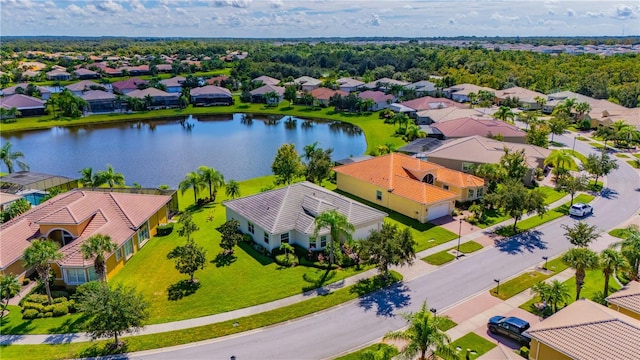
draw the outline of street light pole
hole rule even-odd
[[[546,270],[547,270],[547,266],[548,256],[543,256],[542,258],[545,262],[543,269]]]
[[[497,283],[496,294],[497,296],[499,293],[499,291],[500,279],[494,279],[494,283],[495,282]]]
[[[572,154],[575,153],[576,136],[574,136],[572,151]]]
[[[460,255],[460,250],[461,232],[461,226],[463,221],[462,217],[460,220],[459,218],[459,233],[458,242],[457,246],[456,259],[458,259]]]
[[[430,308],[430,312],[433,313],[434,318],[436,316],[436,312],[437,312],[436,308]]]

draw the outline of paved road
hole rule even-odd
[[[376,340],[389,331],[399,329],[405,325],[404,320],[393,314],[417,310],[426,298],[430,307],[444,309],[472,295],[495,286],[493,279],[506,279],[542,262],[541,256],[555,257],[565,251],[569,246],[560,224],[572,224],[577,220],[566,217],[544,225],[534,232],[507,241],[400,285],[306,318],[250,332],[169,349],[129,354],[129,358],[138,359],[229,359],[233,354],[238,360],[257,359],[323,359]],[[586,220],[604,230],[613,228],[640,210],[640,179],[636,171],[627,165],[620,163],[620,169],[608,177],[608,191],[594,202],[595,213]],[[578,140],[575,149],[585,154],[594,150]],[[557,141],[572,145],[573,138],[555,136]]]

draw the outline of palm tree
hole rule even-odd
[[[324,228],[329,228],[330,232],[329,247],[330,260],[328,270],[335,263],[335,240],[340,241],[342,237],[347,242],[355,231],[355,228],[353,224],[349,222],[347,216],[344,215],[335,210],[329,210],[318,214],[314,221],[315,225],[314,234],[314,238],[318,236],[319,231]]]
[[[240,196],[240,189],[239,184],[238,182],[234,180],[230,180],[226,185],[225,192],[228,197],[232,198],[236,198]]]
[[[620,248],[622,254],[627,260],[629,264],[630,275],[629,278],[632,279],[640,280],[640,232],[637,227],[631,226],[626,229],[628,234],[625,240],[613,244],[612,247],[616,248]]]
[[[194,193],[194,204],[197,204],[198,200],[197,195],[198,197],[198,191],[202,186],[202,182],[200,176],[195,172],[190,172],[186,174],[186,175],[183,181],[179,183],[178,189],[184,194],[188,189],[192,188]]]
[[[586,275],[586,270],[593,270],[599,268],[599,258],[596,253],[587,248],[572,248],[562,256],[562,261],[576,271],[575,276],[576,280],[576,300],[579,300],[581,290],[584,284],[584,280]]]
[[[23,253],[23,261],[26,268],[34,267],[42,283],[44,284],[49,303],[50,305],[52,302],[52,298],[49,283],[49,277],[51,268],[50,263],[62,259],[64,255],[59,250],[59,244],[50,239],[41,240],[37,239],[32,241],[30,246],[25,249]]]
[[[574,109],[576,112],[576,120],[579,122],[584,120],[587,113],[591,110],[591,106],[586,102],[583,102],[575,104]]]
[[[549,287],[549,295],[548,300],[552,307],[552,310],[554,313],[558,311],[557,304],[561,302],[565,302],[570,296],[568,288],[564,283],[557,280],[553,280]]]
[[[197,168],[197,173],[200,178],[201,182],[208,184],[209,190],[209,197],[210,201],[215,201],[217,194],[217,189],[225,185],[224,177],[222,173],[211,167],[201,166]]]
[[[412,141],[418,138],[423,138],[427,137],[427,136],[426,132],[421,129],[420,126],[413,124],[409,124],[411,125],[408,125],[404,136],[406,141]]]
[[[500,106],[499,110],[495,113],[494,114],[495,118],[500,120],[509,122],[510,119],[512,121],[515,115],[509,107],[505,106]]]
[[[89,238],[81,245],[80,250],[85,260],[88,260],[94,257],[94,267],[100,281],[107,282],[106,271],[107,273],[105,254],[111,253],[116,250],[117,246],[108,235],[96,234]]]
[[[80,175],[81,173],[81,178],[79,179],[81,183],[84,187],[93,187],[97,186],[95,184],[97,180],[96,178],[96,174],[93,174],[93,170],[90,166],[79,171]]]
[[[624,257],[621,253],[613,249],[604,249],[600,255],[600,262],[602,269],[604,277],[604,288],[603,293],[605,299],[608,295],[609,289],[609,284],[610,276],[619,270],[627,267],[628,263]]]
[[[560,182],[566,175],[569,175],[568,168],[575,167],[575,162],[572,155],[565,151],[559,151],[554,151],[545,159],[544,164],[553,166],[553,170],[556,177],[556,182]]]
[[[12,151],[12,145],[8,140],[0,149],[0,160],[4,163],[8,170],[8,173],[12,173],[14,169],[14,161],[17,163],[21,170],[29,170],[29,166],[24,162],[18,159],[24,158],[24,154],[19,151]]]
[[[0,321],[4,317],[6,309],[8,305],[9,299],[16,295],[20,290],[21,286],[17,278],[10,273],[5,275],[0,273]]]
[[[125,186],[125,179],[123,173],[116,173],[111,164],[107,164],[107,169],[104,171],[98,171],[95,176],[94,186],[99,186],[103,184],[108,184],[111,190],[113,189],[114,185],[118,185]]]
[[[439,324],[443,321],[443,318],[431,314],[427,306],[426,302],[424,302],[419,312],[414,313],[402,314],[409,324],[409,326],[406,330],[387,333],[384,337],[384,339],[407,341],[407,345],[402,349],[399,355],[401,359],[413,359],[419,353],[419,360],[442,358],[445,359],[460,359],[454,348],[450,346],[450,338],[444,331],[439,328]],[[432,347],[436,349],[427,358],[427,355]]]

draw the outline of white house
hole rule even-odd
[[[240,229],[243,233],[252,235],[254,241],[270,251],[279,248],[282,243],[296,244],[307,249],[324,249],[327,245],[330,238],[329,229],[322,229],[314,240],[313,236],[315,225],[314,220],[317,215],[325,211],[334,209],[347,216],[348,220],[355,228],[353,239],[362,239],[367,237],[372,230],[380,230],[387,214],[351,199],[328,190],[309,182],[301,182],[282,188],[224,202],[227,220],[236,219],[240,224]]]

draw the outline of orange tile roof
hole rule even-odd
[[[331,90],[333,89],[319,87],[310,91],[309,94],[314,98],[320,100],[328,100],[333,96],[337,94],[341,96],[347,96],[348,94],[347,92],[340,90]]]
[[[433,185],[427,184],[420,180],[428,173],[434,173],[437,180],[459,187],[478,186],[483,186],[485,181],[474,176],[453,170],[447,169],[439,165],[398,153],[390,154],[350,164],[334,167],[335,172],[350,176],[386,189],[396,194],[425,204],[429,204],[456,198],[456,194]]]
[[[81,234],[72,234],[76,237],[72,242],[61,248],[64,258],[58,264],[69,266],[83,266],[92,264],[91,260],[84,260],[79,251],[80,245],[88,238],[97,233],[108,235],[117,245],[121,245],[134,235],[137,229],[153,215],[171,200],[170,196],[151,195],[110,192],[97,192],[74,190],[55,197],[35,207],[23,214],[1,225],[0,230],[0,243],[2,250],[0,254],[0,268],[4,268],[21,259],[24,249],[30,245],[30,241],[47,235],[40,232],[40,224],[52,225],[59,224],[61,229],[64,225],[87,224]]]

